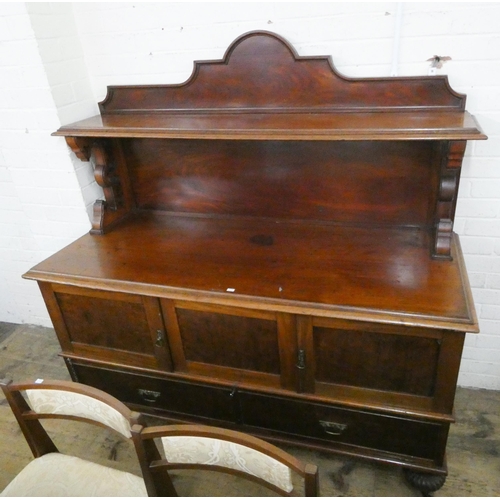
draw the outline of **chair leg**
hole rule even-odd
[[[318,470],[317,466],[311,464],[307,464],[305,470],[304,482],[305,486],[305,496],[319,496],[319,477]]]
[[[153,440],[142,440],[141,433],[143,426],[139,425],[132,425],[131,432],[133,441],[141,468],[144,481],[148,492],[148,496],[153,497],[176,497],[178,496],[167,470],[163,469],[152,470],[149,466],[150,462],[162,460],[162,458]],[[157,480],[153,481],[153,475]]]
[[[163,469],[160,469],[153,472],[153,473],[157,478],[156,484],[161,485],[161,490],[156,489],[157,496],[164,497],[177,497],[179,496],[173,484],[170,476],[167,470]]]
[[[25,400],[19,392],[10,389],[9,385],[10,381],[2,380],[0,385],[22,432],[35,458],[38,458],[48,453],[58,452],[57,448],[41,424],[38,420],[26,420],[22,415],[31,411],[31,409]]]

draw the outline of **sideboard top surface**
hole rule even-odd
[[[224,217],[217,218],[173,215],[145,211],[127,219],[111,232],[103,236],[86,235],[29,271],[25,277],[44,281],[184,299],[193,299],[224,304],[324,316],[445,328],[473,332],[477,327],[466,286],[466,277],[457,240],[453,246],[454,260],[438,261],[429,258],[429,232],[416,228],[372,228],[320,223],[306,225],[291,221],[256,218]]]

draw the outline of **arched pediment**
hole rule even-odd
[[[192,75],[185,83],[172,85],[110,86],[105,100],[99,104],[102,113],[158,111],[163,112],[275,112],[279,113],[359,111],[390,110],[394,111],[429,110],[464,110],[466,97],[453,91],[450,87],[446,76],[367,78],[348,78],[337,72],[329,56],[300,57],[290,43],[276,34],[264,31],[256,31],[242,35],[231,44],[221,60],[195,62]]]

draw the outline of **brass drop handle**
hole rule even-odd
[[[161,395],[161,393],[156,391],[149,390],[143,389],[138,389],[139,394],[145,402],[151,403],[155,403],[159,398]]]
[[[319,422],[323,429],[325,433],[331,435],[335,436],[339,436],[346,430],[348,426],[345,424],[338,423],[334,422],[323,421],[319,421]]]

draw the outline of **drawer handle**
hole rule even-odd
[[[346,424],[342,424],[333,422],[323,421],[319,421],[319,422],[323,429],[325,433],[331,435],[335,436],[339,436],[346,430],[348,426]]]
[[[142,397],[143,401],[150,403],[155,403],[159,398],[161,394],[160,392],[152,391],[153,390],[138,389],[138,394]]]

